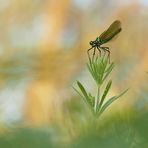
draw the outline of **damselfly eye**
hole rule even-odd
[[[89,44],[92,45],[93,45],[93,41],[90,41]]]

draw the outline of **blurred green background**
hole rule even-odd
[[[0,95],[0,148],[30,148],[34,147],[39,148],[53,147],[100,148],[148,148],[148,57],[148,1],[146,0],[64,0],[59,1],[49,0],[0,0]],[[89,41],[93,40],[98,36],[116,19],[120,20],[122,24],[122,30],[117,39],[106,44],[111,49],[111,60],[115,62],[115,68],[111,76],[113,83],[111,95],[119,94],[123,90],[129,87],[130,89],[123,97],[113,104],[97,121],[97,128],[91,113],[83,101],[72,88],[75,84],[76,80],[80,80],[85,85],[88,90],[95,91],[95,86],[91,77],[86,68],[87,56],[86,50],[90,48]]]

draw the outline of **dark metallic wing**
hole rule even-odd
[[[99,37],[101,41],[102,45],[103,44],[109,41],[117,34],[121,31],[121,22],[118,20],[117,20],[113,22],[106,31],[103,32]]]

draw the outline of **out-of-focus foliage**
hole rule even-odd
[[[143,112],[140,112],[132,107],[128,110],[124,110],[124,112],[117,112],[105,118],[103,118],[97,121],[93,120],[92,116],[88,115],[90,114],[85,107],[81,108],[81,103],[77,103],[78,100],[75,97],[75,101],[70,101],[65,104],[66,105],[63,109],[65,116],[66,120],[62,119],[62,123],[58,123],[54,124],[53,128],[36,129],[36,128],[30,129],[32,128],[25,128],[9,129],[6,134],[1,135],[0,140],[0,146],[5,148],[10,147],[27,147],[31,148],[35,146],[38,147],[59,147],[82,148],[87,148],[91,147],[96,148],[100,147],[103,148],[108,148],[112,147],[117,148],[121,147],[122,148],[147,148],[148,144],[147,140],[148,136],[147,132],[148,128],[147,126],[148,122],[147,118],[148,112],[147,110],[143,110]]]
[[[38,129],[22,128],[15,129],[17,130],[12,129],[11,132],[7,133],[6,135],[0,136],[0,147],[5,148],[23,148],[32,148],[34,147],[39,148],[43,147],[45,148],[49,148],[55,147],[53,143],[53,136],[54,134],[52,130],[48,129]],[[52,137],[51,139],[51,135],[52,133]]]

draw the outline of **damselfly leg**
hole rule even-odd
[[[92,60],[94,60],[95,53],[96,51],[96,47],[94,47],[94,50]]]
[[[90,54],[89,56],[89,51],[95,47],[91,47],[91,48],[87,50],[87,54],[88,54],[89,61],[91,61]]]
[[[101,58],[101,51],[99,47],[97,47],[97,48],[99,52]]]
[[[107,51],[108,53],[108,55],[107,56],[109,60],[109,64],[110,62],[110,52],[109,47],[100,47],[104,52],[104,57]]]

